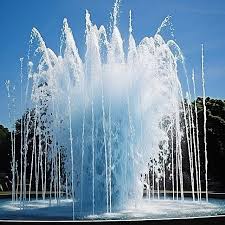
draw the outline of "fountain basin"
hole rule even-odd
[[[218,220],[220,223],[225,217],[225,199],[210,198],[208,204],[203,198],[202,202],[193,202],[192,199],[187,197],[184,201],[178,200],[173,200],[169,197],[165,200],[161,200],[143,199],[138,202],[130,202],[126,209],[111,213],[101,213],[97,215],[88,215],[84,212],[80,214],[75,202],[75,220],[78,221],[151,221],[167,221],[176,220],[177,222],[181,220],[190,220],[213,221]],[[51,201],[51,206],[48,204],[50,203],[49,199],[45,200],[32,200],[23,207],[19,202],[15,203],[12,203],[11,199],[0,199],[0,221],[16,221],[20,220],[31,221],[71,221],[73,216],[72,209],[72,201],[69,199],[63,199],[58,202],[55,199]]]

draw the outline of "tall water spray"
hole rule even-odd
[[[203,98],[203,103],[204,119],[204,146],[205,162],[205,179],[206,185],[205,183],[206,191],[206,199],[208,202],[208,165],[207,148],[206,131],[206,102],[205,97],[206,99],[205,90],[205,82],[204,65],[204,47],[202,43],[201,60],[201,66],[202,78],[202,82]]]
[[[90,14],[86,10],[86,29],[85,34],[86,42],[86,51],[84,59],[81,58],[71,30],[66,19],[64,19],[60,41],[60,52],[58,56],[50,49],[46,45],[41,35],[36,28],[32,29],[28,55],[28,76],[24,100],[27,112],[21,122],[21,150],[20,169],[18,178],[13,177],[13,201],[18,194],[15,190],[15,184],[20,182],[20,198],[21,204],[31,200],[32,187],[35,187],[36,200],[38,199],[40,189],[44,200],[48,192],[50,205],[54,197],[60,205],[60,199],[64,197],[73,199],[73,220],[77,214],[94,214],[104,212],[108,213],[125,208],[129,205],[137,205],[143,194],[143,183],[148,184],[148,196],[154,199],[156,194],[159,199],[161,189],[166,199],[167,184],[171,183],[173,198],[184,199],[183,168],[183,153],[182,140],[186,138],[188,146],[192,195],[195,200],[194,187],[195,178],[197,183],[198,199],[201,198],[200,164],[198,130],[196,134],[191,104],[191,95],[188,83],[187,103],[185,102],[181,85],[178,76],[178,63],[185,64],[180,48],[172,39],[166,43],[160,34],[161,29],[166,26],[170,18],[166,18],[154,36],[143,38],[140,43],[136,43],[133,33],[131,10],[129,17],[129,33],[128,50],[125,54],[123,42],[118,26],[119,1],[115,1],[111,24],[111,31],[107,32],[103,25],[98,27],[92,23]],[[16,174],[16,164],[14,156],[12,173]],[[21,60],[21,89],[22,91],[22,66],[23,60]],[[31,154],[31,162],[27,162],[27,154]],[[28,191],[25,183],[28,178],[29,186]],[[13,157],[16,149],[12,148]],[[21,91],[21,107],[23,98]],[[25,199],[29,191],[29,198]]]

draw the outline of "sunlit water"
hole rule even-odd
[[[133,34],[131,11],[129,17],[129,32],[128,49],[125,50],[123,39],[118,26],[119,1],[116,1],[112,15],[110,31],[106,31],[104,26],[97,27],[91,20],[90,12],[86,11],[86,28],[85,35],[86,53],[82,60],[67,20],[63,20],[59,54],[54,53],[46,44],[36,27],[32,29],[27,60],[27,81],[23,84],[23,60],[21,60],[21,107],[30,110],[22,122],[21,130],[24,134],[21,138],[21,159],[12,158],[13,186],[13,203],[5,202],[4,209],[10,209],[6,215],[10,215],[14,218],[31,217],[46,217],[55,215],[55,217],[90,218],[99,219],[110,218],[114,219],[139,218],[181,217],[190,215],[217,213],[218,204],[204,203],[196,203],[188,201],[146,201],[142,200],[143,190],[143,183],[148,184],[153,195],[159,193],[159,189],[164,190],[164,198],[166,198],[166,185],[170,184],[171,191],[182,194],[178,197],[184,200],[183,173],[183,151],[182,140],[186,139],[188,146],[188,161],[190,165],[190,184],[192,192],[197,191],[199,201],[201,197],[201,180],[200,173],[198,145],[194,142],[198,138],[193,131],[195,126],[191,111],[190,92],[186,93],[189,101],[185,102],[184,95],[179,79],[179,67],[186,73],[184,58],[178,45],[172,40],[165,41],[160,34],[161,29],[166,26],[170,18],[166,18],[153,37],[144,37],[138,44]],[[30,197],[31,191],[36,191],[36,203]],[[54,193],[49,201],[45,200],[47,192]],[[13,212],[19,204],[21,209],[14,216]],[[65,194],[74,200],[69,202],[64,200]],[[33,156],[30,163],[27,159],[28,151]],[[38,200],[38,191],[41,191],[43,200]],[[181,117],[184,113],[183,124]],[[16,169],[19,163],[20,170]],[[56,199],[58,205],[54,206]],[[34,181],[36,185],[30,185]],[[7,87],[9,91],[9,81]],[[20,186],[20,190],[15,189]]]
[[[203,217],[225,215],[225,200],[214,199],[210,199],[209,203],[203,202],[193,202],[191,199],[187,198],[183,201],[174,201],[168,198],[167,200],[154,200],[144,199],[137,204],[130,203],[130,207],[126,209],[111,213],[101,213],[97,215],[88,215],[83,212],[80,216],[78,212],[77,215],[74,219],[79,220],[135,220],[158,219],[163,220],[171,218],[184,218]],[[61,200],[60,206],[58,206],[56,201],[52,200],[52,205],[51,208],[48,204],[48,200],[39,200],[37,201],[33,200],[27,204],[25,208],[21,211],[19,203],[13,203],[9,200],[0,200],[0,219],[7,220],[71,220],[72,216],[72,200]],[[80,210],[75,207],[75,210]]]

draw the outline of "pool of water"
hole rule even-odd
[[[128,205],[126,209],[117,212],[109,213],[103,213],[96,215],[91,215],[79,214],[78,211],[75,211],[75,219],[78,220],[139,220],[158,219],[183,218],[203,217],[225,215],[225,199],[209,199],[208,203],[203,200],[202,202],[193,202],[191,199],[187,198],[183,201],[180,201],[168,199],[164,200],[157,200],[143,199],[137,203],[132,202]],[[24,207],[19,203],[13,203],[8,199],[0,199],[0,220],[72,220],[73,213],[72,210],[72,200],[61,200],[59,204],[54,199],[51,203],[51,207],[49,204],[49,200],[33,200],[27,203]]]

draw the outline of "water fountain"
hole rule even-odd
[[[53,208],[52,214],[57,219],[55,211],[57,206],[62,214],[62,218],[72,219],[83,218],[126,218],[134,212],[141,213],[146,217],[154,218],[157,209],[164,207],[161,212],[169,211],[171,204],[175,207],[180,206],[193,207],[192,216],[204,207],[214,213],[217,209],[212,203],[208,203],[207,180],[207,151],[205,143],[205,169],[200,166],[198,128],[197,107],[192,108],[189,84],[182,53],[178,45],[172,40],[165,42],[160,33],[161,29],[169,23],[170,17],[166,18],[154,36],[143,38],[140,43],[136,43],[133,33],[131,11],[129,17],[129,44],[127,54],[125,53],[122,39],[117,22],[120,1],[116,0],[112,16],[112,22],[109,33],[103,26],[97,27],[91,20],[90,14],[86,10],[86,53],[84,59],[81,59],[71,30],[66,19],[63,20],[62,34],[60,40],[60,52],[58,56],[50,49],[46,45],[42,37],[36,28],[32,29],[27,58],[27,80],[24,86],[24,76],[23,71],[24,59],[21,59],[21,106],[26,112],[20,123],[21,139],[20,158],[16,158],[15,139],[15,133],[12,131],[12,201],[9,205],[15,209],[22,209],[17,213],[25,213],[27,219],[29,214],[34,218],[44,212],[41,207]],[[185,195],[183,171],[183,150],[182,143],[185,138],[187,145],[187,149],[190,168],[190,182],[192,202],[185,202]],[[178,76],[178,64],[182,65],[187,78],[188,90],[185,98]],[[203,54],[202,47],[202,73],[204,100],[205,98]],[[147,199],[143,200],[143,185],[147,186]],[[205,172],[205,181],[200,175],[203,168]],[[193,71],[194,96],[195,98],[195,75]],[[7,82],[7,88],[10,97],[10,82]],[[201,196],[205,189],[206,202]],[[206,127],[206,110],[204,102],[205,125]],[[39,210],[30,212],[32,207]],[[167,194],[171,187],[171,196]]]

